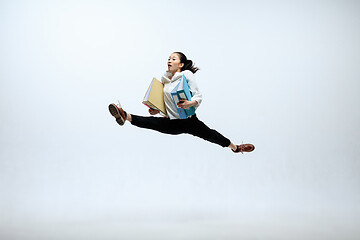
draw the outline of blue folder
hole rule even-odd
[[[180,101],[180,99],[186,99],[189,101],[191,101],[192,95],[189,87],[188,82],[184,75],[183,75],[178,85],[172,90],[171,94],[176,107],[179,113],[181,119],[186,119],[187,117],[195,114],[195,107],[193,106],[187,109],[182,109],[177,106],[177,102],[178,104]]]

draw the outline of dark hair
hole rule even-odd
[[[192,73],[196,73],[199,70],[201,70],[197,67],[195,67],[192,61],[193,60],[188,60],[186,56],[181,52],[173,52],[179,55],[180,59],[180,63],[184,63],[184,65],[181,70],[182,71],[186,70],[190,70]]]

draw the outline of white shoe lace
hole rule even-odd
[[[118,107],[121,108],[122,108],[119,100],[118,101]]]

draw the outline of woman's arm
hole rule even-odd
[[[192,103],[187,103],[185,104],[190,107],[192,106],[196,106],[197,107],[201,104],[202,100],[202,95],[199,90],[194,74],[191,71],[185,70],[184,73],[185,76],[188,81],[188,83],[190,90],[192,93],[192,101],[187,101]],[[190,104],[192,105],[190,106],[189,106]]]

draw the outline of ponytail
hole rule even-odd
[[[194,64],[192,60],[188,60],[186,56],[183,53],[179,52],[174,52],[179,55],[180,59],[180,62],[183,63],[184,63],[184,65],[181,70],[181,71],[188,70],[192,72],[192,73],[196,73],[199,69],[200,70],[199,68],[194,66]]]

